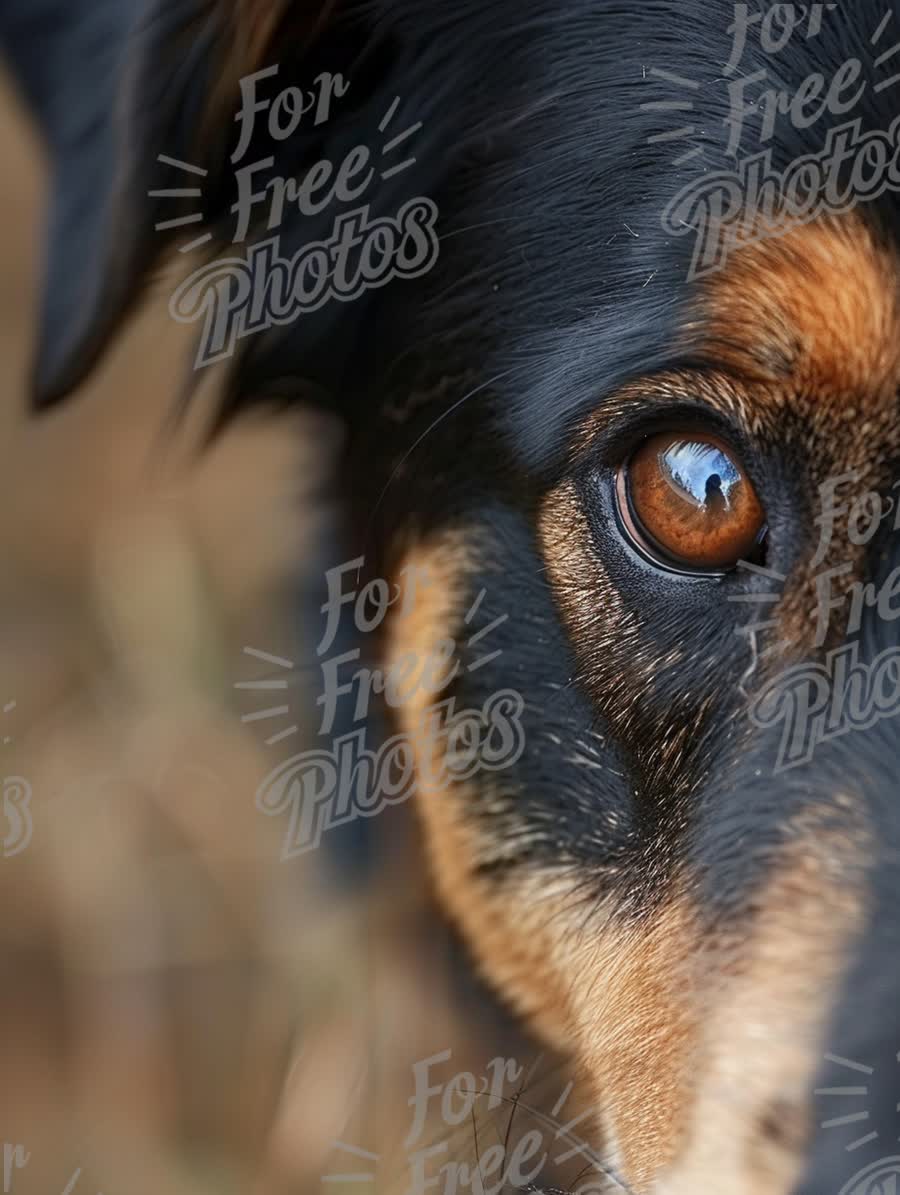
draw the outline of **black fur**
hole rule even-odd
[[[469,675],[453,694],[469,708],[507,684],[526,693],[526,752],[515,770],[470,816],[486,821],[497,850],[477,863],[499,885],[511,867],[565,866],[588,878],[588,893],[615,892],[631,916],[645,917],[664,894],[675,870],[688,867],[702,890],[711,928],[739,923],[795,812],[852,782],[882,845],[870,871],[878,911],[835,1015],[835,1052],[854,1056],[900,1048],[897,877],[900,824],[894,723],[839,740],[787,779],[771,779],[772,742],[751,736],[740,679],[750,661],[732,597],[765,589],[758,576],[672,578],[648,566],[625,542],[611,513],[614,467],[673,407],[619,402],[621,384],[666,369],[712,373],[695,340],[689,265],[694,238],[664,233],[661,212],[692,178],[734,166],[726,151],[728,102],[721,71],[730,54],[734,5],[718,0],[461,0],[348,0],[310,48],[276,38],[267,61],[282,63],[280,87],[323,68],[352,79],[348,102],[321,134],[284,144],[274,170],[284,175],[371,138],[394,94],[408,123],[423,121],[416,170],[380,187],[372,209],[390,213],[407,195],[426,194],[440,207],[441,259],[426,276],[369,293],[353,304],[332,304],[286,328],[249,339],[236,358],[223,416],[230,418],[260,399],[323,403],[347,422],[346,490],[357,544],[375,575],[388,566],[397,535],[476,527],[487,565],[469,583],[488,592],[477,623],[513,613],[492,644],[504,653],[493,667]],[[156,161],[159,152],[200,162],[211,171],[207,224],[225,238],[232,195],[226,164],[233,132],[224,118],[201,145],[195,135],[228,38],[214,6],[162,0],[7,0],[0,12],[0,37],[46,133],[55,167],[43,317],[33,399],[41,407],[60,400],[86,375],[171,240],[152,231],[161,211],[145,193],[175,183]],[[634,662],[634,645],[612,638],[601,648],[567,634],[536,538],[536,511],[551,485],[570,476],[590,525],[593,549],[642,628],[640,652],[659,666],[627,720],[615,706]],[[681,414],[721,430],[741,449],[772,523],[768,564],[788,574],[814,535],[810,494],[823,479],[789,410],[763,438],[711,411],[698,388],[683,395]],[[887,128],[900,108],[893,90],[876,93],[871,35],[888,10],[900,31],[898,0],[858,0],[827,14],[817,39],[794,38],[775,60],[748,43],[742,71],[764,68],[791,93],[812,70],[829,77],[853,54],[865,63],[866,95],[852,112],[866,130]],[[804,133],[780,117],[771,143],[776,168],[821,148],[836,118],[826,116]],[[863,1157],[834,1156],[824,1138],[802,1195],[837,1190]],[[895,196],[859,209],[886,244],[895,245],[900,229]],[[286,253],[324,235],[334,213],[296,221],[282,235]],[[649,140],[687,122],[702,153],[677,168],[672,141]],[[576,447],[575,431],[590,411],[604,415],[604,432],[587,453]],[[685,88],[653,70],[695,82],[690,117],[648,104],[686,100]],[[866,651],[880,634],[896,643],[896,624],[865,627]],[[659,747],[677,733],[686,739],[675,766]]]

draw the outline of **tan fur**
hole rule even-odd
[[[679,730],[668,703],[659,710],[661,734],[647,737],[646,726],[652,714],[650,692],[654,682],[668,671],[684,666],[685,652],[679,647],[661,654],[644,634],[641,609],[627,605],[615,582],[593,545],[587,519],[573,482],[566,480],[549,493],[540,507],[538,522],[539,540],[556,601],[572,642],[578,644],[578,656],[587,661],[580,679],[590,693],[592,702],[621,740],[629,743],[642,767],[652,772],[661,769],[674,776],[687,740],[697,731],[694,717]]]
[[[481,852],[477,829],[466,814],[472,795],[464,786],[432,792],[424,781],[416,794],[433,870],[443,903],[464,931],[487,975],[522,1014],[554,1041],[569,1048],[581,1041],[580,1060],[587,1064],[594,1084],[604,1095],[604,1105],[617,1109],[616,1123],[611,1124],[622,1166],[639,1183],[665,1164],[675,1150],[676,1102],[690,1038],[688,1010],[677,996],[676,965],[692,943],[683,908],[678,905],[642,932],[617,929],[611,921],[587,944],[572,933],[573,924],[584,918],[574,911],[572,876],[518,873],[498,887],[474,874]],[[424,670],[438,640],[455,626],[464,608],[462,585],[472,561],[472,550],[460,537],[449,537],[443,542],[419,547],[402,562],[429,576],[410,615],[395,624],[392,647],[394,657],[414,652]],[[405,732],[417,743],[426,705],[422,695],[403,710]],[[436,769],[421,766],[423,779]]]
[[[752,412],[761,427],[773,410],[788,404],[850,431],[854,438],[880,432],[897,436],[891,421],[885,420],[885,405],[895,398],[900,372],[900,295],[897,284],[897,259],[881,246],[857,213],[797,227],[781,238],[763,240],[732,254],[725,269],[709,278],[701,287],[697,321],[690,329],[714,361],[760,382],[765,388],[752,394]]]
[[[847,818],[847,829],[840,833],[825,827],[819,814],[811,811],[795,829],[797,841],[781,854],[765,891],[759,893],[748,939],[717,943],[710,956],[708,1015],[698,1064],[701,1079],[676,1164],[660,1184],[667,1195],[691,1195],[700,1190],[728,1191],[729,1195],[776,1195],[794,1190],[816,1124],[808,1091],[829,1047],[828,1024],[851,943],[865,921],[866,903],[859,880],[867,852],[866,831],[857,825],[852,799],[831,797]]]
[[[813,223],[732,253],[726,268],[700,285],[692,319],[684,326],[684,347],[706,363],[703,371],[673,371],[629,383],[583,423],[573,448],[583,454],[620,414],[651,394],[658,401],[700,400],[760,440],[793,452],[809,471],[807,490],[814,517],[819,511],[818,487],[831,478],[857,471],[858,482],[841,490],[841,500],[882,490],[896,480],[887,466],[900,455],[900,262],[878,242],[856,214]],[[807,557],[796,564],[786,585],[772,584],[782,599],[768,614],[780,624],[767,636],[767,645],[781,644],[781,655],[772,655],[768,668],[781,667],[787,657],[801,658],[814,649],[817,626],[816,576],[833,567],[850,563],[854,571],[834,581],[833,594],[846,593],[860,574],[864,553],[849,541],[845,522],[838,521],[829,554],[812,568],[816,539],[811,534]],[[565,481],[547,499],[542,516],[545,543],[555,543],[559,578],[568,572],[567,556],[592,557],[591,567],[606,601],[615,600],[590,544],[583,515],[573,513],[573,486]],[[578,620],[571,602],[565,603],[570,621],[586,622],[597,608],[583,583],[583,613]],[[630,622],[614,627],[609,617],[610,634],[635,639]],[[554,525],[575,526],[574,544],[554,533]],[[843,632],[835,615],[832,644]]]
[[[634,1191],[684,1195],[719,1189],[733,1195],[784,1195],[795,1183],[812,1123],[806,1093],[827,1046],[825,1032],[849,946],[865,919],[859,864],[865,861],[865,836],[849,796],[838,801],[843,831],[823,826],[813,808],[793,828],[739,926],[727,930],[703,923],[704,902],[694,905],[697,877],[677,876],[653,913],[626,915],[600,893],[592,916],[585,918],[581,875],[522,866],[498,879],[480,876],[477,864],[495,853],[472,809],[499,780],[478,778],[478,786],[433,790],[421,783],[417,801],[439,892],[495,986],[544,1033],[571,1051],[590,1077],[600,1106],[596,1132],[605,1134],[603,1149]],[[651,391],[659,399],[700,398],[757,437],[789,445],[805,463],[813,489],[829,477],[858,468],[861,492],[889,483],[884,464],[900,447],[896,398],[900,379],[900,318],[895,265],[856,219],[820,222],[736,254],[725,271],[703,287],[687,338],[709,356],[709,371],[673,373],[631,383],[584,423],[572,448],[582,454],[618,415]],[[576,487],[566,479],[546,495],[538,514],[538,536],[556,603],[581,663],[579,681],[618,740],[626,744],[645,773],[677,785],[680,761],[708,710],[653,709],[654,680],[685,662],[680,647],[661,656],[644,632],[641,610],[628,601],[597,552]],[[478,564],[474,533],[461,531],[413,548],[401,563],[428,569],[433,583],[421,593],[412,616],[393,628],[391,652],[426,659],[462,619],[468,577]],[[810,651],[815,630],[813,572],[809,558],[793,569],[776,610],[780,632],[795,655]],[[832,553],[816,570],[861,558],[838,527]],[[403,710],[402,723],[414,741],[427,706],[423,696]]]
[[[426,779],[435,769],[421,760],[417,802],[436,883],[444,905],[463,929],[485,973],[512,1004],[554,1042],[570,1049],[580,1041],[579,1060],[588,1066],[594,1087],[603,1093],[603,1105],[616,1108],[616,1121],[611,1127],[623,1165],[635,1183],[645,1181],[673,1155],[676,1139],[676,1104],[690,1036],[690,1013],[678,996],[677,966],[692,943],[685,910],[679,904],[641,932],[619,929],[609,920],[588,944],[571,931],[585,915],[577,913],[574,889],[578,878],[555,873],[517,873],[499,885],[481,878],[475,872],[482,850],[478,831],[467,812],[474,794],[465,786],[431,791]],[[412,614],[395,624],[391,653],[395,658],[413,652],[424,670],[438,640],[456,625],[464,609],[462,584],[472,563],[472,550],[457,536],[415,549],[402,563],[428,573],[429,585],[420,591]],[[418,745],[426,703],[422,695],[403,710],[403,727]]]
[[[859,921],[859,901],[849,879],[846,844],[817,834],[815,825],[803,831],[804,854],[795,850],[773,869],[773,882],[758,897],[747,940],[706,935],[684,885],[678,885],[655,913],[637,920],[601,904],[587,921],[575,889],[582,877],[551,871],[518,870],[497,883],[475,872],[488,847],[469,812],[473,789],[463,785],[433,791],[422,782],[417,801],[439,895],[469,941],[483,970],[503,995],[547,1037],[571,1051],[597,1093],[597,1125],[583,1134],[637,1192],[648,1192],[662,1173],[670,1174],[673,1194],[708,1188],[702,1167],[734,1195],[766,1195],[789,1190],[806,1122],[787,1143],[770,1142],[759,1127],[770,1111],[780,1125],[790,1121],[821,1055],[832,980],[839,969],[843,947]],[[392,629],[391,656],[415,652],[424,669],[438,639],[452,632],[465,608],[464,582],[476,559],[463,534],[413,549],[400,564],[428,571],[429,585],[419,588],[413,611]],[[403,712],[402,725],[416,744],[427,702],[419,696]],[[761,1060],[754,1033],[767,1051]],[[742,1073],[749,1058],[753,1073]]]
[[[402,711],[402,726],[416,746],[420,777],[416,802],[425,829],[427,846],[438,890],[445,907],[461,926],[499,987],[507,993],[522,1013],[536,1021],[544,1033],[561,1044],[569,1039],[570,1028],[563,1014],[563,985],[558,990],[551,975],[541,974],[543,958],[537,937],[529,931],[513,938],[507,933],[503,908],[507,899],[473,873],[483,852],[477,830],[467,817],[467,795],[464,786],[430,789],[427,779],[438,770],[421,759],[423,718],[429,706],[429,696],[421,685]],[[418,585],[416,600],[402,620],[392,623],[388,661],[413,654],[422,673],[427,669],[440,639],[454,631],[463,609],[462,583],[473,561],[473,548],[461,535],[451,535],[439,543],[418,546],[407,554],[396,573],[427,578],[427,585]],[[533,892],[523,892],[517,904],[523,915],[522,926],[536,930],[548,914],[538,893]]]
[[[789,409],[802,437],[801,450],[815,471],[817,482],[858,469],[860,495],[893,482],[884,465],[900,452],[898,393],[900,386],[900,264],[892,252],[880,246],[857,213],[798,227],[782,238],[765,240],[736,253],[726,269],[703,289],[699,333],[709,359],[747,374],[742,412],[750,432],[765,435]],[[778,610],[781,640],[799,656],[810,649],[816,603],[813,570],[803,564],[796,568]],[[863,556],[843,532],[816,572],[847,562],[858,568]],[[835,589],[849,587],[850,577]]]

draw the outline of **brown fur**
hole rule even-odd
[[[538,534],[554,593],[571,639],[579,644],[579,656],[587,661],[582,677],[594,704],[622,740],[633,746],[639,766],[650,772],[660,769],[676,776],[679,757],[696,725],[694,721],[679,734],[675,723],[661,708],[660,717],[666,716],[667,734],[649,740],[643,731],[648,715],[649,694],[655,678],[684,664],[685,652],[680,647],[660,656],[643,635],[640,612],[626,606],[617,586],[592,546],[589,526],[572,482],[566,480],[545,498],[539,514]]]
[[[568,1047],[580,1040],[594,1088],[604,1092],[604,1100],[622,1112],[624,1125],[614,1127],[623,1164],[636,1182],[648,1177],[673,1154],[676,1092],[675,1072],[686,1059],[687,1015],[675,996],[673,962],[687,948],[692,936],[684,931],[682,907],[676,907],[644,936],[618,932],[611,923],[588,948],[573,930],[581,918],[573,910],[575,881],[570,874],[514,874],[499,887],[475,874],[482,850],[476,829],[466,817],[471,794],[464,785],[432,791],[426,781],[418,786],[418,804],[435,879],[443,902],[469,940],[486,975],[546,1037]],[[427,570],[431,584],[420,593],[412,615],[395,625],[394,656],[413,653],[425,666],[439,639],[458,623],[464,609],[462,589],[472,550],[455,536],[414,550],[402,563]],[[418,732],[427,705],[419,698],[404,709],[403,724],[414,743],[422,743]],[[604,1026],[615,1034],[615,1048],[605,1053],[600,1042]],[[659,1043],[650,1056],[645,1049],[649,1036]],[[435,770],[421,760],[422,777]]]
[[[467,936],[486,975],[543,1034],[573,1051],[597,1095],[604,1154],[637,1192],[648,1191],[659,1174],[670,1168],[676,1192],[705,1189],[697,1175],[718,1173],[741,1186],[727,1189],[755,1195],[777,1188],[798,1165],[794,1137],[774,1142],[765,1133],[767,1111],[783,1099],[793,1101],[772,1116],[797,1125],[795,1137],[803,1137],[808,1126],[795,1110],[819,1057],[829,983],[838,971],[845,943],[860,921],[860,906],[848,864],[835,859],[862,854],[860,843],[834,842],[815,823],[797,830],[806,846],[780,861],[768,890],[759,894],[749,941],[704,936],[688,895],[675,889],[655,915],[636,921],[602,906],[587,923],[576,897],[578,877],[555,871],[513,873],[499,885],[475,874],[486,846],[466,812],[473,795],[466,785],[435,791],[422,783],[417,802],[441,900]],[[410,615],[393,626],[392,656],[414,652],[424,668],[439,639],[452,631],[464,609],[464,581],[475,560],[471,544],[458,534],[413,549],[403,562],[429,574]],[[773,1030],[765,1066],[752,1087],[736,1069],[763,1025]],[[427,702],[418,697],[403,711],[403,727],[416,744]],[[810,1002],[810,991],[824,998]]]
[[[685,327],[685,342],[709,363],[702,373],[669,373],[630,383],[583,426],[573,447],[582,454],[610,419],[651,392],[659,400],[697,397],[762,440],[791,446],[810,468],[809,491],[813,517],[819,513],[818,487],[832,477],[858,470],[858,483],[841,489],[838,500],[848,501],[896,481],[884,463],[900,455],[898,396],[900,389],[900,265],[856,215],[818,221],[733,253],[725,269],[703,285],[693,317]],[[616,624],[609,623],[612,644],[597,644],[598,659],[622,654],[624,644],[642,664],[640,638],[633,620],[620,617],[619,604],[587,539],[587,530],[568,481],[547,498],[542,516],[544,547],[556,556],[557,587],[573,631],[595,627],[597,585]],[[783,649],[768,667],[782,666],[786,655],[799,659],[813,650],[817,624],[816,575],[849,562],[854,571],[834,582],[833,593],[846,593],[858,577],[864,553],[848,539],[845,522],[837,521],[829,555],[812,567],[817,542],[811,537],[807,561],[798,562],[771,616],[780,622],[772,637]],[[582,615],[577,613],[570,555],[575,558],[575,578],[583,578]],[[670,666],[669,660],[654,660],[651,671]],[[838,614],[832,632],[841,633]]]
[[[769,435],[787,406],[801,429],[803,456],[815,469],[815,486],[830,477],[859,470],[858,495],[892,482],[883,463],[900,453],[900,422],[897,417],[900,382],[900,291],[896,256],[881,246],[857,213],[796,228],[781,238],[765,240],[736,253],[724,271],[712,279],[701,298],[699,333],[710,359],[746,377],[740,412],[751,434]],[[780,638],[799,656],[812,649],[816,609],[815,575],[807,562],[796,568],[777,610]],[[830,554],[815,572],[848,562],[859,568],[862,556],[838,526]]]
[[[535,987],[533,978],[542,973],[542,955],[536,936],[526,933],[513,941],[505,930],[502,908],[509,896],[499,894],[474,874],[483,851],[477,831],[466,818],[467,794],[463,786],[430,789],[428,778],[434,771],[421,757],[423,717],[430,703],[424,687],[402,709],[402,727],[415,746],[419,763],[418,808],[426,833],[426,842],[441,900],[475,946],[495,982],[510,996],[521,1012],[536,1022],[545,1034],[559,1043],[567,1042],[571,1025],[562,1017],[564,985],[557,988],[552,977],[544,975]],[[397,575],[427,576],[428,584],[417,588],[417,598],[408,615],[393,622],[388,661],[412,655],[421,673],[426,671],[439,643],[459,623],[463,610],[463,582],[473,560],[473,546],[457,533],[437,543],[418,545],[401,560]],[[526,918],[531,914],[535,931],[547,916],[542,894],[531,890],[517,901]]]
[[[601,906],[586,924],[570,872],[520,870],[489,882],[478,875],[477,864],[494,850],[467,811],[474,794],[464,786],[432,791],[422,783],[417,801],[439,891],[491,980],[543,1033],[574,1051],[598,1095],[608,1155],[635,1191],[648,1191],[664,1172],[674,1195],[722,1186],[738,1195],[786,1190],[795,1178],[811,1126],[803,1097],[821,1055],[831,992],[864,911],[853,865],[864,854],[864,833],[825,834],[811,813],[773,867],[767,889],[756,894],[749,927],[739,937],[701,931],[688,876],[677,877],[656,912],[638,920]],[[624,388],[601,418],[645,394],[700,396],[761,437],[778,434],[778,417],[788,405],[815,483],[855,467],[861,471],[861,491],[887,482],[881,461],[898,443],[895,403],[900,373],[900,315],[893,266],[861,226],[851,220],[824,223],[742,251],[702,297],[703,334],[721,373],[659,377]],[[667,711],[674,732],[641,742],[652,678],[682,663],[678,649],[659,659],[643,636],[640,612],[629,608],[592,546],[589,529],[572,483],[565,481],[548,494],[539,512],[538,531],[550,581],[570,636],[589,663],[582,678],[598,710],[623,740],[633,739],[639,764],[673,778],[697,725]],[[433,583],[419,595],[414,614],[393,630],[392,652],[425,660],[462,619],[467,576],[478,565],[473,535],[458,532],[413,549],[401,563],[428,569]],[[809,562],[791,575],[778,610],[782,633],[801,653],[812,646]],[[754,1035],[770,1044],[752,1082],[740,1071],[740,1059],[755,1051]],[[414,740],[427,704],[420,698],[403,711],[403,725]],[[577,450],[597,434],[599,415],[583,426]],[[850,547],[838,528],[832,555],[848,560]],[[853,825],[853,802],[845,800],[846,824]]]
[[[806,1094],[828,1046],[827,1027],[832,998],[854,936],[865,921],[865,903],[858,869],[866,858],[866,832],[858,823],[852,799],[838,799],[851,828],[840,834],[824,827],[818,814],[811,813],[795,828],[797,842],[782,853],[766,890],[757,895],[752,930],[746,938],[707,945],[703,986],[708,993],[701,1049],[693,1065],[700,1078],[676,1164],[666,1176],[666,1190],[675,1195],[690,1195],[701,1190],[727,1190],[734,1195],[762,1195],[793,1189],[815,1126]]]

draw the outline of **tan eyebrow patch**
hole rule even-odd
[[[764,239],[732,253],[725,267],[700,285],[696,317],[685,330],[719,366],[727,365],[768,387],[756,397],[762,417],[767,407],[796,401],[815,423],[820,420],[854,426],[862,433],[893,432],[892,443],[897,444],[895,402],[900,381],[900,261],[856,212],[799,226],[780,237]]]
[[[771,448],[808,500],[810,520],[817,515],[818,487],[829,479],[856,473],[853,491],[843,490],[843,498],[886,490],[900,475],[900,258],[857,213],[823,219],[733,251],[722,270],[701,280],[678,346],[692,365],[630,381],[585,420],[574,441],[575,454],[583,458],[611,426],[648,397],[660,404],[692,401],[710,409],[750,435],[764,453]],[[798,658],[814,650],[819,619],[816,578],[831,568],[852,566],[833,582],[833,597],[845,596],[864,571],[865,552],[850,541],[846,527],[837,522],[828,555],[812,567],[817,535],[810,524],[808,542],[785,583],[778,582],[779,605],[769,613],[776,624],[764,647],[777,638],[786,654]],[[583,528],[572,538],[556,535],[550,516],[571,504],[566,482],[546,499],[542,521],[550,534],[549,555],[558,558],[561,577],[571,570],[571,558],[591,561],[591,571],[605,581]],[[563,604],[571,605],[572,585],[562,588]],[[589,624],[592,602],[583,605],[582,621]],[[781,666],[773,654],[771,668]]]
[[[766,239],[733,253],[724,269],[703,284],[698,305],[699,317],[687,330],[702,342],[704,354],[720,369],[723,365],[746,378],[742,414],[750,432],[777,443],[787,442],[811,480],[809,500],[816,507],[816,487],[829,478],[856,472],[859,495],[890,484],[900,448],[900,260],[856,212],[794,228],[782,237]],[[784,588],[776,615],[780,640],[798,656],[813,649],[817,619],[816,576],[833,567],[850,564],[854,573],[834,584],[836,594],[849,587],[862,572],[864,553],[838,528],[827,558],[812,569],[810,558],[798,564]]]

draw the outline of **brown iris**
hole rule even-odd
[[[765,524],[764,511],[738,457],[725,443],[707,433],[666,433],[656,435],[644,442],[617,476],[617,500],[620,514],[630,535],[648,552],[663,562],[693,570],[720,570],[732,567],[738,560],[752,556],[761,539]]]

